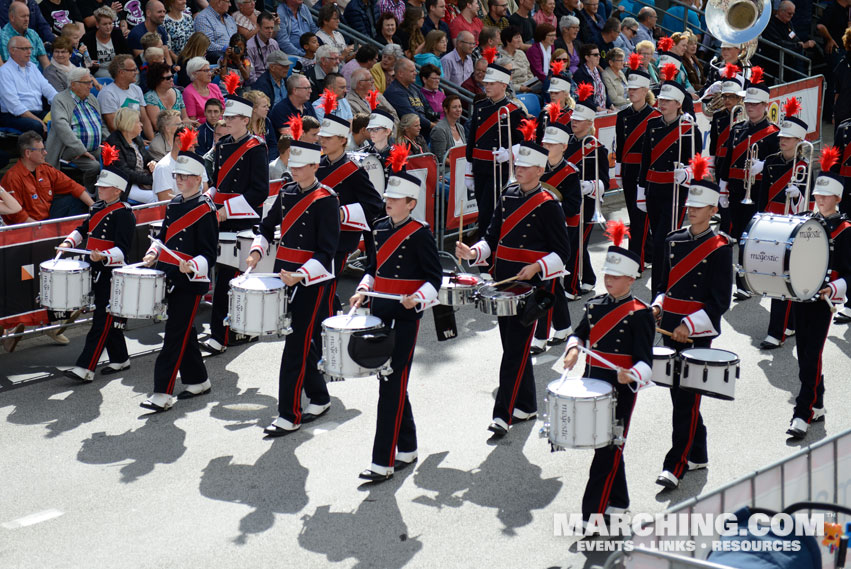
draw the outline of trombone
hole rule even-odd
[[[751,205],[754,203],[751,197],[752,188],[755,181],[755,176],[751,172],[754,162],[758,160],[758,154],[759,148],[756,142],[751,145],[751,137],[749,134],[748,139],[748,144],[749,146],[745,166],[746,174],[745,187],[745,195],[741,202],[742,205]]]
[[[506,184],[514,183],[514,174],[513,151],[512,137],[510,115],[511,111],[508,106],[504,105],[497,110],[497,124],[498,142],[499,148],[507,148],[509,152],[508,169],[508,180]],[[494,206],[495,208],[500,194],[503,188],[502,177],[502,163],[498,162],[494,156],[493,163],[494,190]],[[506,128],[508,146],[503,146],[503,127]],[[493,152],[497,152],[498,148],[493,148]]]
[[[601,193],[596,186],[599,174],[599,154],[596,149],[600,146],[600,141],[593,134],[589,134],[581,139],[582,162],[581,163],[581,181],[585,181],[586,177],[586,165],[585,151],[589,146],[593,148],[595,196],[595,209],[590,223],[599,223],[604,226],[606,222],[601,210]],[[581,288],[583,274],[584,262],[584,245],[585,241],[584,237],[585,227],[584,217],[585,205],[585,196],[581,196],[579,218],[578,247],[577,252],[578,268],[577,272],[578,276],[578,283]]]
[[[686,167],[683,163],[683,133],[682,126],[683,122],[688,123],[690,127],[691,146],[690,151],[693,156],[697,154],[696,145],[696,133],[697,127],[693,117],[688,113],[681,114],[676,128],[679,129],[678,136],[678,162],[675,164],[674,169]],[[681,185],[677,179],[675,171],[673,183],[674,188],[672,204],[671,232],[677,230],[678,226],[680,193]]]
[[[790,184],[797,186],[804,184],[805,189],[804,204],[805,209],[809,207],[811,177],[812,175],[812,163],[814,151],[814,147],[811,142],[804,140],[796,144],[795,153],[795,158],[792,169],[792,176]],[[785,202],[784,216],[789,214],[791,205],[789,196],[787,194]]]

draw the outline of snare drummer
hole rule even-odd
[[[843,195],[843,179],[841,175],[829,171],[830,167],[825,160],[825,148],[822,152],[822,172],[817,178],[813,192],[818,211],[811,215],[823,222],[831,237],[833,246],[828,275],[829,284],[820,290],[818,302],[793,302],[793,309],[797,326],[797,352],[801,387],[797,397],[790,426],[786,433],[793,439],[805,438],[810,423],[824,420],[825,412],[823,400],[824,392],[824,377],[822,371],[822,354],[832,317],[830,304],[840,305],[846,302],[847,284],[851,278],[851,224],[845,215],[839,212],[838,207]]]
[[[377,298],[371,299],[372,313],[395,329],[395,342],[390,363],[393,372],[380,378],[377,424],[370,467],[358,476],[363,479],[377,481],[389,479],[397,466],[401,469],[417,460],[416,429],[407,390],[420,319],[425,308],[436,303],[442,277],[442,271],[434,238],[426,224],[411,217],[420,192],[420,180],[407,172],[395,172],[389,179],[385,193],[387,217],[377,222],[373,232],[375,247],[368,247],[368,264],[357,290],[404,295],[401,301]],[[364,295],[356,293],[350,300],[351,306],[359,306],[365,299]]]
[[[663,337],[664,345],[679,351],[694,347],[710,347],[713,338],[719,335],[721,316],[729,307],[733,281],[732,254],[732,239],[725,234],[717,232],[710,227],[710,220],[718,212],[719,188],[712,182],[701,179],[704,166],[699,167],[693,161],[693,170],[695,174],[685,203],[689,227],[677,230],[668,234],[662,254],[660,287],[654,291],[653,313],[661,328],[672,333],[672,337]],[[675,488],[687,471],[708,467],[706,431],[700,412],[701,395],[678,387],[676,381],[671,390],[673,413],[672,445],[663,462],[663,470],[655,482],[669,490]]]
[[[570,257],[570,246],[562,208],[554,196],[542,188],[540,182],[547,160],[547,151],[535,143],[523,141],[519,144],[515,153],[515,172],[517,183],[508,185],[501,195],[491,223],[484,238],[471,248],[461,242],[456,243],[456,256],[473,261],[472,266],[486,266],[490,257],[494,259],[493,276],[498,281],[514,278],[537,285],[565,274],[565,263]],[[537,414],[536,392],[533,371],[529,356],[535,325],[523,326],[520,316],[504,316],[498,318],[503,354],[500,367],[499,387],[493,411],[493,420],[488,429],[498,437],[504,436],[513,422],[533,419]]]
[[[840,153],[840,159],[830,170],[836,173],[839,173],[843,178],[845,186],[844,200],[840,203],[840,211],[847,216],[851,213],[851,198],[848,194],[851,190],[851,117],[843,121],[835,128],[834,143]],[[851,299],[834,317],[834,323],[839,324],[846,324],[851,323]]]
[[[275,270],[280,272],[282,281],[289,287],[292,332],[285,341],[279,374],[278,418],[263,431],[267,436],[276,437],[298,430],[303,422],[309,422],[326,413],[330,407],[330,398],[322,375],[317,367],[321,351],[321,322],[332,315],[329,300],[334,278],[333,261],[339,238],[339,204],[335,191],[317,181],[316,174],[320,161],[321,147],[295,139],[290,146],[289,166],[294,180],[281,188],[275,203],[261,223],[246,264],[253,268],[260,260],[274,236],[276,227],[280,225],[281,238],[276,250]],[[310,403],[303,409],[301,403],[303,389]]]
[[[176,398],[185,399],[209,393],[211,386],[196,336],[195,319],[202,296],[209,290],[210,270],[216,260],[218,236],[218,223],[215,205],[201,190],[204,167],[203,159],[192,152],[181,152],[176,160],[174,175],[179,193],[168,205],[158,239],[167,249],[152,243],[143,260],[145,266],[156,266],[166,274],[168,308],[162,350],[155,361],[154,374],[154,393],[140,405],[156,412],[166,411],[176,402],[173,393],[178,373],[185,388]]]
[[[639,255],[618,245],[609,246],[603,270],[606,294],[592,298],[586,303],[584,315],[569,340],[564,358],[564,367],[571,370],[578,360],[579,346],[587,347],[619,367],[616,371],[587,356],[584,376],[607,381],[617,392],[615,418],[623,428],[623,439],[627,436],[637,394],[627,385],[637,378],[642,382],[649,381],[652,374],[652,346],[655,333],[653,317],[646,303],[632,296],[631,287],[641,270]],[[592,514],[624,513],[630,502],[623,458],[623,446],[613,444],[595,451],[582,501],[583,520],[588,521]]]
[[[101,172],[95,184],[100,199],[92,206],[89,217],[60,244],[60,248],[75,248],[83,244],[90,252],[95,310],[93,315],[92,326],[86,337],[85,345],[74,366],[63,372],[68,378],[84,382],[91,382],[94,378],[96,366],[104,349],[106,349],[110,362],[100,369],[102,374],[108,375],[130,368],[130,361],[123,332],[127,319],[114,317],[106,311],[110,298],[113,268],[122,266],[132,245],[136,224],[135,215],[125,201],[129,185],[121,170],[107,165]]]

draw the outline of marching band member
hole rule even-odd
[[[391,142],[390,138],[395,125],[394,120],[392,115],[382,109],[377,108],[372,110],[367,128],[369,140],[364,146],[363,151],[377,154],[380,158],[386,168],[386,162],[391,150]]]
[[[493,276],[498,281],[514,278],[537,285],[565,274],[565,263],[570,257],[570,247],[562,209],[554,196],[541,188],[540,182],[547,160],[547,151],[533,142],[524,141],[519,144],[515,153],[515,175],[518,183],[509,185],[501,195],[491,223],[484,237],[471,248],[458,241],[456,245],[456,256],[473,261],[472,266],[485,266],[493,256]],[[504,436],[513,422],[533,419],[537,415],[536,392],[532,366],[529,360],[529,350],[535,326],[534,322],[527,326],[522,324],[520,315],[497,318],[504,352],[500,368],[500,380],[493,412],[493,420],[488,429],[498,437]]]
[[[720,91],[725,110],[716,112],[712,116],[710,127],[709,152],[709,159],[712,166],[717,169],[727,154],[727,145],[732,125],[733,118],[732,113],[735,106],[742,104],[745,93],[742,83],[743,78],[739,75],[741,70],[737,65],[727,64],[723,71],[723,80],[720,84]],[[720,231],[731,232],[730,211],[728,207],[722,207],[720,211],[721,218]]]
[[[713,338],[720,333],[721,316],[729,308],[733,277],[732,258],[732,241],[729,237],[710,228],[710,219],[716,214],[719,197],[718,185],[703,179],[709,164],[704,157],[696,155],[691,163],[694,179],[691,183],[685,205],[690,226],[668,233],[660,262],[661,276],[652,307],[654,315],[663,330],[673,333],[663,338],[665,345],[678,351],[692,347],[710,347]],[[701,395],[693,391],[681,389],[676,384],[670,389],[673,408],[672,446],[663,461],[663,470],[655,482],[667,489],[676,488],[680,480],[688,470],[704,468],[708,465],[706,430],[700,412]]]
[[[673,64],[668,64],[662,68],[662,74],[665,79],[658,96],[658,106],[661,116],[649,119],[643,142],[641,164],[636,192],[639,209],[645,199],[653,242],[653,259],[651,275],[651,290],[656,290],[661,286],[662,270],[666,236],[673,229],[681,227],[685,210],[683,205],[687,195],[687,188],[680,188],[676,204],[674,200],[677,188],[689,181],[690,174],[686,166],[691,158],[702,151],[702,138],[695,124],[685,118],[682,112],[682,102],[688,96],[682,85],[672,80],[677,70]],[[672,218],[676,205],[676,219]]]
[[[632,296],[631,287],[641,270],[640,259],[637,254],[620,246],[621,240],[628,233],[623,222],[609,222],[609,234],[614,244],[608,248],[603,270],[606,294],[594,297],[585,304],[583,317],[568,342],[564,360],[564,369],[573,369],[578,359],[579,346],[586,347],[619,367],[616,371],[606,367],[592,357],[587,358],[584,376],[602,380],[612,385],[617,394],[615,417],[623,428],[623,439],[627,437],[636,395],[628,385],[637,378],[643,382],[649,381],[652,374],[652,346],[655,333],[653,317],[647,303]],[[629,506],[629,496],[621,445],[612,444],[595,451],[582,501],[583,520],[587,522],[592,514],[623,513]]]
[[[670,50],[674,47],[675,40],[670,37],[663,37],[658,40],[657,45],[658,56],[657,67],[660,70],[671,64],[676,71],[671,78],[666,80],[673,81],[679,84],[686,94],[682,102],[681,108],[683,113],[695,118],[695,113],[693,99],[695,92],[694,88],[689,82],[687,74],[682,61],[682,57]],[[658,96],[658,92],[654,92],[654,95]],[[662,83],[658,87],[661,90]],[[680,34],[673,34],[676,37]]]
[[[842,304],[846,302],[847,284],[851,278],[851,224],[845,215],[839,212],[838,207],[844,192],[842,176],[830,171],[840,156],[836,147],[825,147],[821,154],[821,173],[816,180],[813,193],[818,211],[811,215],[823,222],[832,239],[833,247],[829,270],[829,284],[819,291],[817,299],[811,302],[795,302],[793,307],[797,329],[797,353],[801,386],[795,405],[791,422],[787,433],[793,439],[802,439],[806,434],[811,423],[824,420],[824,377],[822,371],[822,354],[831,321],[831,304]]]
[[[568,230],[568,235],[571,242],[578,242],[578,229],[580,204],[582,199],[579,176],[576,167],[565,160],[564,156],[571,134],[568,126],[557,121],[560,108],[556,105],[551,104],[548,109],[554,114],[544,131],[542,145],[548,151],[548,157],[541,183],[543,187],[553,193],[561,202]],[[530,350],[531,355],[542,353],[547,345],[553,346],[564,343],[572,332],[571,321],[561,277],[549,280],[548,290],[554,295],[553,306],[538,321]],[[548,340],[551,326],[554,330],[552,338]]]
[[[594,122],[596,112],[593,101],[594,88],[588,83],[580,83],[577,89],[578,100],[572,114],[571,123],[572,134],[565,153],[567,162],[576,166],[579,172],[581,191],[584,202],[584,217],[581,221],[583,229],[577,238],[576,247],[572,246],[572,256],[569,265],[571,274],[565,285],[569,299],[574,299],[582,294],[593,291],[596,283],[596,277],[588,253],[588,247],[593,226],[592,221],[595,212],[597,192],[604,192],[609,185],[608,149],[595,138],[585,142],[585,137],[595,137]],[[579,267],[580,246],[582,250],[582,268]]]
[[[346,150],[350,129],[349,121],[330,114],[336,107],[336,95],[327,88],[322,95],[322,106],[325,111],[325,116],[322,120],[319,135],[319,141],[324,154],[322,158],[316,175],[321,184],[333,188],[337,195],[340,205],[340,215],[341,230],[333,268],[335,279],[331,286],[330,298],[332,303],[331,315],[341,308],[340,302],[336,295],[336,279],[341,273],[350,254],[357,249],[362,232],[369,232],[372,225],[381,215],[382,201],[371,182],[366,171],[348,157]]]
[[[782,215],[786,214],[786,204],[789,203],[789,213],[795,214],[809,209],[808,204],[803,203],[802,192],[807,190],[792,183],[795,174],[794,169],[796,164],[810,167],[807,161],[798,157],[796,153],[797,145],[806,137],[807,123],[795,116],[800,110],[800,105],[796,98],[789,98],[784,105],[785,117],[778,132],[780,152],[766,157],[761,182],[756,200],[758,210]],[[795,324],[792,312],[792,302],[787,300],[771,299],[770,316],[767,337],[758,345],[761,350],[777,349],[784,342],[786,337],[795,334]]]
[[[553,60],[551,64],[552,73],[548,90],[550,101],[542,110],[538,118],[538,129],[536,133],[536,140],[541,141],[545,134],[545,129],[549,124],[558,123],[570,128],[570,121],[575,102],[570,95],[571,85],[570,81],[564,78],[562,74],[566,66],[566,62]]]
[[[699,93],[703,96],[707,94],[723,93],[723,83],[727,78],[726,69],[731,65],[741,68],[742,66],[739,56],[741,51],[740,45],[722,41],[720,49],[721,60],[716,64],[711,62],[708,69],[704,86]],[[715,85],[714,89],[719,89],[713,92],[713,85]]]
[[[505,96],[510,81],[511,71],[492,62],[496,56],[496,48],[487,48],[485,55],[489,62],[483,81],[486,97],[474,103],[469,129],[471,142],[466,147],[466,157],[467,161],[465,183],[468,189],[474,190],[478,209],[478,221],[480,236],[487,232],[494,211],[495,197],[499,196],[508,180],[510,168],[504,165],[510,160],[509,142],[525,113]],[[508,111],[508,118],[499,120],[499,112],[504,106]],[[495,161],[499,178],[494,180]]]
[[[111,292],[112,270],[123,265],[133,241],[136,220],[132,210],[125,201],[130,186],[120,169],[109,166],[117,156],[117,150],[109,144],[103,144],[103,154],[104,166],[95,184],[100,199],[92,207],[88,218],[60,244],[59,248],[75,248],[84,244],[85,248],[91,251],[90,256],[95,310],[93,315],[92,326],[87,335],[83,350],[77,359],[75,366],[63,372],[67,377],[87,383],[93,381],[97,364],[105,348],[111,361],[100,369],[102,374],[108,375],[130,368],[130,361],[123,332],[127,318],[117,318],[107,312]]]
[[[847,216],[851,215],[851,198],[848,194],[851,187],[851,119],[847,119],[836,127],[834,139],[834,144],[839,150],[842,158],[833,166],[831,171],[839,174],[843,177],[845,188],[843,199],[840,203],[840,211]],[[851,299],[834,317],[834,323],[841,324],[846,324],[851,322]]]
[[[399,169],[390,176],[385,194],[387,217],[378,221],[373,232],[375,245],[368,248],[369,259],[364,276],[349,304],[359,306],[366,298],[359,292],[366,291],[403,295],[401,301],[378,298],[371,299],[372,313],[395,329],[395,342],[390,363],[392,373],[380,377],[376,432],[374,440],[371,466],[358,475],[362,479],[377,482],[391,478],[396,468],[403,468],[417,460],[416,429],[407,390],[422,310],[436,303],[442,278],[442,271],[434,238],[426,223],[411,218],[420,193],[420,182],[418,178],[400,170],[404,162],[397,160],[393,167]]]
[[[247,100],[232,94],[238,86],[238,79],[232,71],[225,79],[226,87],[229,93],[225,105],[224,118],[228,134],[217,142],[214,149],[213,183],[215,187],[213,201],[218,209],[219,229],[223,232],[237,232],[251,228],[261,216],[262,206],[269,193],[269,161],[264,137],[253,135],[247,130],[254,106]],[[213,354],[220,354],[238,338],[230,334],[223,321],[227,315],[229,283],[238,274],[238,268],[216,263],[216,269],[210,325],[210,337],[203,342],[202,347]]]
[[[659,112],[652,107],[656,97],[650,92],[651,76],[640,69],[642,57],[636,53],[629,55],[628,62],[629,69],[627,91],[631,105],[618,112],[616,122],[616,153],[615,176],[621,180],[628,214],[631,236],[629,240],[629,249],[640,257],[639,268],[640,273],[644,271],[645,262],[651,262],[645,256],[646,252],[651,252],[649,236],[650,228],[645,204],[637,205],[637,190],[644,136],[650,119],[660,116]]]
[[[769,95],[769,88],[762,81],[762,69],[753,66],[744,101],[747,121],[733,126],[727,144],[726,156],[720,160],[721,166],[716,162],[717,177],[720,181],[721,198],[719,203],[723,209],[729,203],[732,237],[738,241],[748,222],[756,211],[754,195],[750,196],[755,205],[741,203],[746,196],[746,181],[750,175],[756,179],[752,193],[757,190],[756,184],[760,182],[765,158],[769,155],[778,152],[779,146],[777,134],[780,129],[769,121],[767,114]],[[737,300],[745,300],[751,296],[742,278],[737,275],[736,280],[737,287],[733,297]],[[754,143],[758,149],[757,158],[747,171],[746,166],[749,149]]]
[[[329,299],[334,277],[333,264],[340,233],[339,204],[335,191],[317,181],[316,174],[319,166],[321,149],[318,145],[295,140],[291,143],[289,165],[293,181],[282,187],[275,203],[261,223],[246,264],[253,268],[260,260],[269,243],[273,240],[276,226],[281,225],[281,238],[276,250],[275,271],[279,271],[291,297],[292,332],[285,341],[279,376],[278,418],[263,431],[270,437],[282,436],[299,429],[301,424],[317,419],[330,409],[330,399],[323,376],[316,367],[321,355],[321,322],[332,315]],[[303,389],[310,402],[303,410],[300,402]]]
[[[178,372],[186,388],[176,398],[185,399],[209,393],[211,386],[198,343],[194,320],[202,297],[209,289],[209,272],[216,260],[218,237],[218,223],[215,204],[201,190],[204,167],[203,159],[192,152],[181,152],[176,160],[174,173],[179,193],[168,205],[157,243],[152,244],[143,259],[144,266],[156,266],[166,274],[168,307],[162,350],[156,360],[154,368],[154,393],[140,406],[158,412],[166,411],[173,406],[176,399],[172,396]]]

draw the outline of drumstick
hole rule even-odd
[[[144,261],[141,261],[139,262],[127,265],[126,265],[122,268],[135,268],[144,265]]]
[[[54,248],[61,253],[62,252],[76,253],[81,254],[90,255],[93,251],[83,249],[69,248],[62,248],[58,246]]]
[[[174,257],[180,259],[181,257],[174,252],[158,239],[153,237],[149,235],[149,239],[153,242],[152,243],[163,249],[165,252]],[[191,267],[194,274],[196,272],[194,268],[195,267]]]
[[[620,368],[605,358],[582,346],[577,344],[576,347],[587,355],[596,359],[611,369],[616,371]],[[635,382],[640,388],[649,384],[647,382],[643,382],[633,370],[626,370],[629,375],[633,378]],[[638,390],[632,390],[635,392]]]
[[[400,295],[367,291],[359,291],[359,294],[363,294],[365,296],[379,298],[401,301],[405,295]],[[422,303],[426,301],[418,298],[414,298],[415,302]]]
[[[465,200],[462,200],[462,205],[460,214],[459,229],[459,234],[458,241],[463,243],[464,219]],[[458,264],[460,268],[462,260],[460,255],[458,257]]]
[[[516,276],[508,278],[498,282],[491,284],[490,286],[496,287],[510,282],[518,280],[520,278],[518,274]]]
[[[668,337],[669,337],[673,338],[673,334],[670,332],[659,327],[656,327],[656,332],[657,332]],[[693,340],[687,338],[686,341],[688,343],[693,343]]]

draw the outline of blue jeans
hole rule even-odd
[[[40,121],[22,116],[16,116],[12,114],[4,112],[0,112],[0,123],[5,127],[18,130],[23,133],[29,131],[33,131],[45,137],[43,125]],[[44,110],[41,111],[29,111],[40,118],[44,118],[48,111]]]

